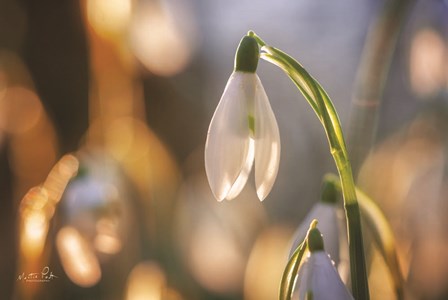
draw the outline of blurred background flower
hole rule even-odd
[[[0,4],[0,291],[4,299],[216,299],[274,299],[281,273],[286,261],[294,230],[320,196],[321,177],[334,167],[323,132],[313,113],[288,78],[270,65],[260,62],[258,71],[276,116],[282,141],[282,157],[276,182],[263,204],[258,202],[252,179],[237,200],[216,203],[206,182],[203,153],[208,125],[233,66],[234,52],[241,37],[251,28],[270,43],[297,58],[320,81],[334,101],[344,127],[349,128],[351,100],[369,26],[377,19],[387,1],[351,0],[324,2],[306,0],[254,1],[144,0],[23,1],[3,0]],[[383,97],[374,148],[364,164],[360,164],[359,183],[384,209],[398,238],[401,265],[408,282],[410,299],[447,299],[448,263],[443,257],[448,245],[446,187],[448,52],[448,2],[444,0],[418,0],[410,9],[397,43]],[[373,299],[390,299],[387,271],[373,249],[372,256],[374,267],[370,276]],[[33,283],[17,280],[19,275],[41,271],[47,265],[57,278],[45,283]]]

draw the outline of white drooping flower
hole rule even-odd
[[[328,253],[324,250],[322,237],[318,229],[312,229],[313,233],[310,232],[308,243],[310,252],[301,265],[298,274],[295,289],[294,299],[303,300],[311,299],[314,300],[355,300],[342,281]]]
[[[259,78],[255,72],[257,67],[259,52],[257,43],[253,37],[245,36],[241,41],[237,51],[235,62],[235,68],[228,81],[223,94],[212,118],[208,131],[205,149],[205,167],[208,180],[212,191],[217,200],[221,201],[225,199],[230,200],[236,197],[245,186],[252,167],[255,161],[255,179],[257,194],[260,200],[264,199],[270,191],[274,183],[278,171],[280,155],[280,139],[278,126],[267,96]]]
[[[317,202],[312,208],[301,223],[295,232],[293,238],[293,244],[290,252],[290,256],[304,239],[308,229],[308,224],[310,224],[313,219],[319,220],[319,229],[323,235],[326,250],[338,266],[340,254],[340,241],[339,222],[338,218],[337,207],[335,203],[321,202]]]
[[[308,230],[308,225],[314,219],[319,220],[319,230],[322,232],[326,251],[331,257],[334,262],[337,269],[344,282],[348,282],[349,278],[350,268],[348,249],[348,242],[345,221],[342,210],[338,205],[339,192],[335,188],[334,184],[330,181],[325,180],[322,189],[322,193],[320,201],[314,205],[305,217],[293,235],[293,240],[290,252],[290,257],[305,238]]]

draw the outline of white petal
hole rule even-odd
[[[291,250],[290,257],[297,247],[304,239],[310,224],[313,219],[318,219],[318,227],[323,237],[325,250],[338,265],[340,256],[339,229],[339,225],[337,213],[337,208],[335,204],[318,202],[312,208],[301,223],[295,233],[293,239],[294,241]]]
[[[271,190],[276,178],[279,166],[280,156],[280,138],[278,126],[267,96],[265,91],[258,76],[256,74],[256,87],[254,109],[254,119],[255,130],[254,134],[255,140],[255,179],[257,191],[257,194],[260,200],[264,200]]]
[[[296,290],[298,293],[298,300],[305,300],[307,292],[312,292],[313,300],[352,300],[354,299],[343,283],[332,262],[328,255],[323,251],[316,251],[318,252],[311,253],[305,260],[299,271],[296,286]]]
[[[235,72],[230,77],[220,101],[210,123],[205,148],[205,165],[207,177],[212,191],[215,197],[220,201],[227,199],[229,200],[237,196],[243,188],[246,182],[254,160],[254,143],[251,141],[248,120],[250,101],[252,101],[255,91],[256,74]]]

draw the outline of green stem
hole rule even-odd
[[[392,229],[383,213],[376,203],[360,189],[356,187],[356,193],[362,218],[371,234],[372,234],[373,240],[387,265],[393,280],[397,299],[400,300],[404,299],[404,279],[399,264],[397,253],[395,240]],[[325,174],[325,180],[326,184],[330,184],[341,192],[341,184],[338,176],[331,174]]]
[[[369,299],[369,292],[362,235],[360,214],[356,196],[354,181],[340,122],[335,109],[330,99],[324,90],[316,80],[294,59],[282,51],[266,45],[261,38],[255,37],[266,53],[262,53],[261,58],[265,59],[281,68],[297,86],[313,109],[324,127],[330,147],[330,151],[333,157],[340,176],[346,214],[347,218],[350,258],[352,289],[352,293],[355,299],[360,300]],[[251,36],[256,36],[253,32]]]
[[[290,78],[303,95],[315,112],[318,119],[322,122],[320,109],[317,104],[311,96],[311,91],[307,88],[306,83],[301,77],[296,75],[292,70],[287,61],[283,61],[282,59],[278,57],[273,54],[266,53],[262,53],[261,58],[275,65],[285,71]]]
[[[352,292],[355,299],[369,299],[369,292],[363,242],[361,222],[360,212],[356,194],[355,186],[350,163],[347,157],[343,155],[334,155],[334,157],[339,173],[344,201],[344,205],[346,216],[349,241],[350,264],[352,288]]]

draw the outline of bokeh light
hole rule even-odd
[[[63,227],[58,233],[56,243],[60,259],[65,272],[70,279],[76,284],[83,287],[89,287],[94,285],[101,279],[101,271],[99,263],[94,253],[92,248],[90,248],[88,243],[76,229],[71,227]]]
[[[31,1],[0,1],[0,245],[0,290],[2,299],[165,299],[212,299],[229,300],[274,299],[278,297],[278,285],[288,255],[292,232],[319,198],[322,175],[335,170],[325,136],[315,115],[287,77],[264,61],[259,62],[257,73],[263,81],[279,126],[282,145],[280,166],[274,186],[264,202],[258,201],[253,172],[247,173],[248,185],[234,185],[243,190],[236,199],[218,203],[211,193],[204,170],[204,148],[209,122],[233,67],[235,50],[242,36],[252,29],[269,43],[296,57],[325,88],[333,100],[344,128],[356,128],[360,136],[367,130],[349,118],[352,97],[359,89],[356,77],[365,62],[372,24],[384,21],[383,5],[406,2],[391,1],[258,1],[135,0]],[[448,261],[445,257],[448,243],[447,165],[448,93],[448,1],[420,1],[415,1],[402,23],[394,52],[384,74],[386,78],[374,129],[376,133],[368,158],[358,164],[357,184],[380,205],[392,227],[396,238],[401,269],[406,281],[406,299],[419,300],[448,299]],[[393,298],[389,274],[377,249],[372,248],[367,261],[372,300]],[[58,277],[46,283],[27,283],[17,277],[41,272],[45,266]],[[348,279],[347,257],[343,276]],[[387,58],[381,50],[376,59]],[[367,92],[364,102],[371,103]],[[366,245],[372,244],[368,235]]]
[[[242,288],[245,268],[249,254],[250,246],[254,239],[258,228],[264,221],[264,212],[254,190],[248,191],[244,189],[238,201],[226,201],[219,203],[215,200],[207,184],[205,174],[200,173],[190,177],[181,188],[179,196],[178,221],[177,225],[179,237],[180,247],[184,261],[197,281],[207,289],[224,295],[234,293]]]
[[[434,30],[428,29],[421,29],[415,36],[412,41],[410,57],[410,74],[412,87],[418,95],[423,96],[433,95],[439,92],[446,84],[446,80],[448,72],[448,49],[441,35]]]
[[[185,68],[190,59],[193,49],[192,41],[188,40],[188,32],[183,32],[175,18],[175,14],[161,1],[142,1],[134,14],[130,33],[133,50],[136,56],[148,70],[158,75],[167,76],[173,75]],[[189,17],[184,15],[183,22],[192,23],[185,18]]]
[[[26,260],[34,260],[40,258],[43,250],[47,235],[49,224],[49,214],[45,211],[48,201],[48,195],[45,189],[40,187],[35,187],[26,194],[21,204],[21,234],[20,243],[21,251]]]
[[[283,270],[286,265],[289,250],[291,243],[292,229],[287,227],[274,226],[262,232],[257,239],[251,252],[246,268],[244,284],[244,299],[251,300],[259,299],[260,300],[275,299],[278,295],[278,289]]]
[[[0,126],[0,128],[10,134],[22,134],[34,127],[42,116],[43,110],[38,96],[32,91],[20,86],[6,88],[0,99],[0,110],[2,114]]]
[[[20,241],[21,252],[25,259],[25,263],[32,263],[38,261],[41,257],[45,244],[50,223],[54,214],[56,207],[65,188],[70,179],[77,173],[78,167],[78,161],[73,155],[64,155],[53,168],[42,186],[34,187],[29,190],[20,203],[20,223],[21,228]]]
[[[166,288],[166,277],[163,271],[156,263],[152,262],[143,262],[135,266],[129,275],[128,280],[127,287],[126,300],[142,300],[146,299],[159,300],[165,299],[163,297],[164,291]]]
[[[86,0],[88,21],[97,33],[105,37],[116,36],[124,33],[129,23],[132,11],[132,0]]]

